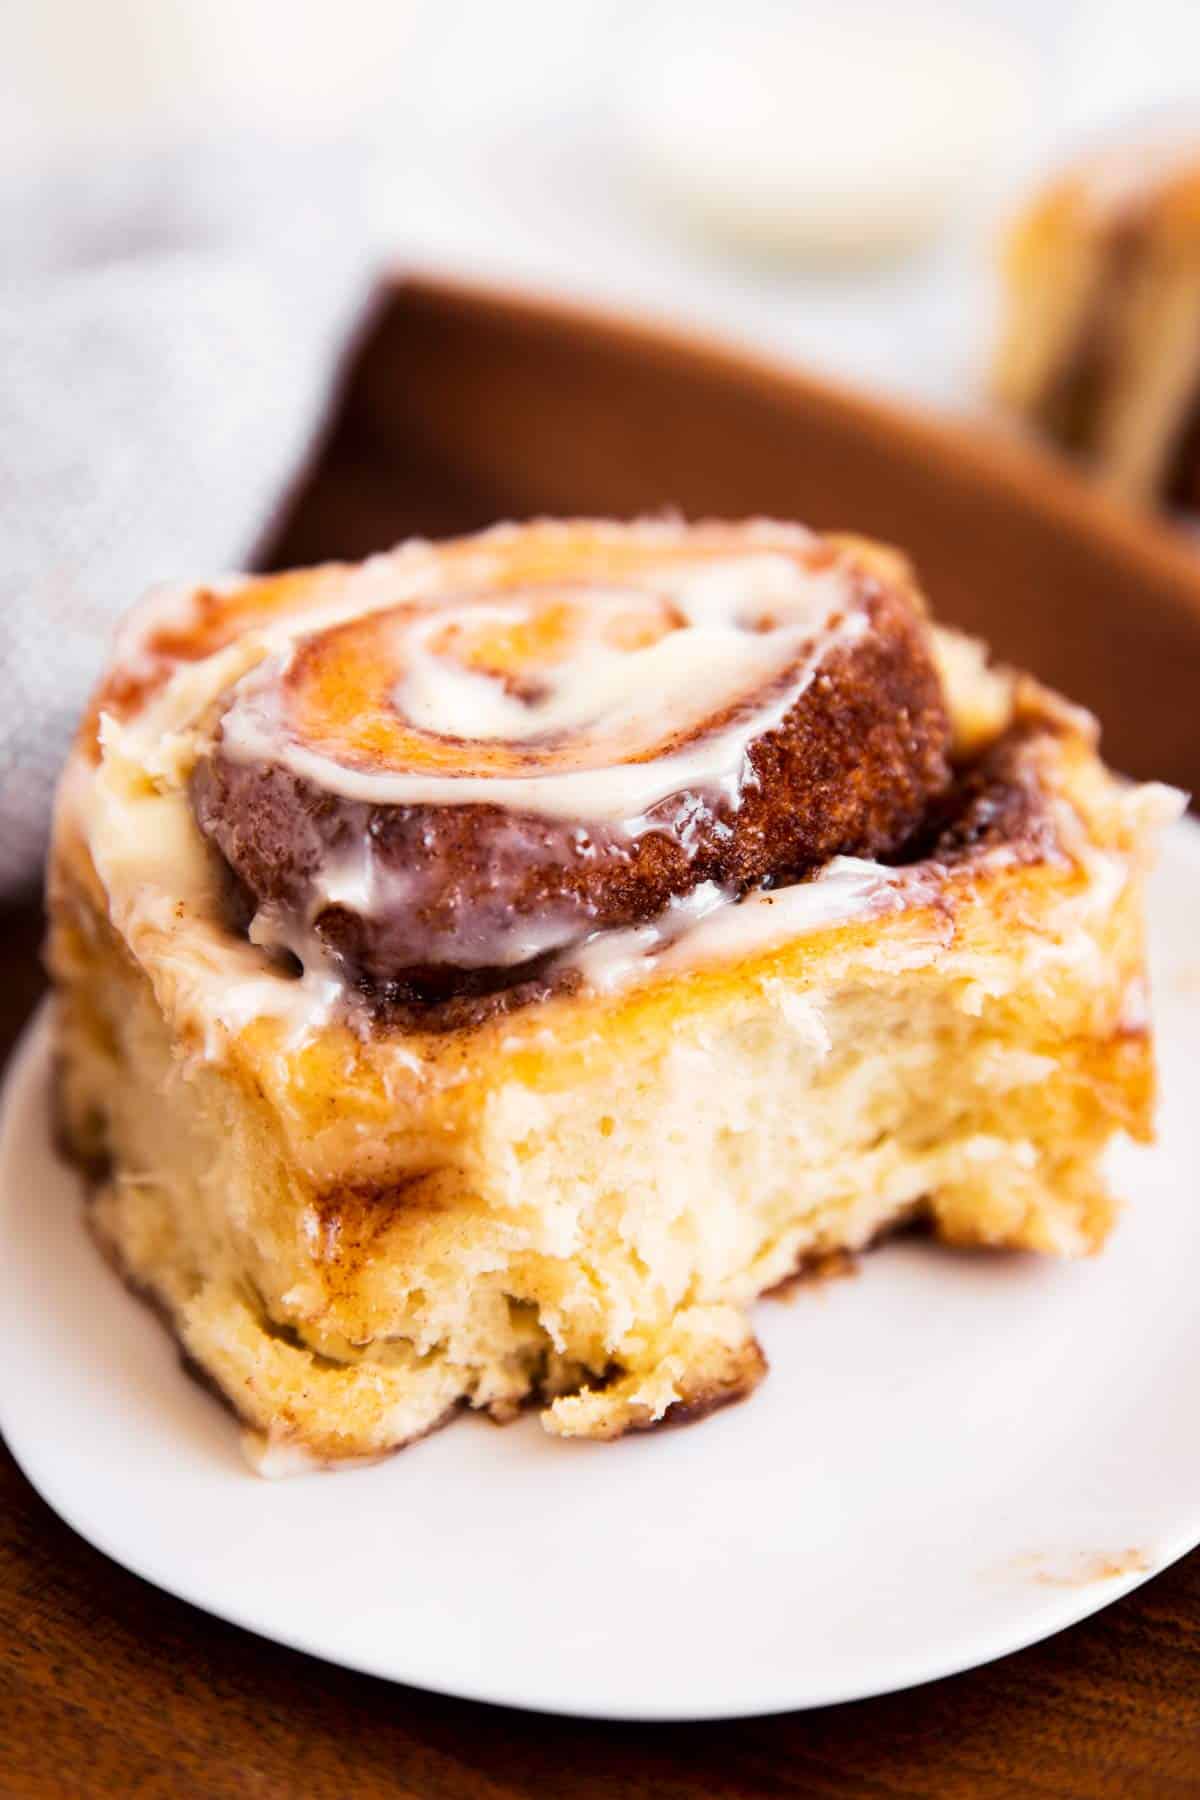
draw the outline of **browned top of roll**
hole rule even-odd
[[[220,704],[211,751],[198,762],[191,785],[198,824],[231,868],[259,941],[333,959],[351,983],[396,1000],[478,991],[526,978],[545,958],[597,930],[641,923],[709,881],[729,891],[802,876],[838,853],[882,857],[900,850],[948,784],[948,724],[920,601],[898,565],[792,527],[529,526],[431,551],[420,592],[394,601],[375,591],[363,613],[339,613],[336,582],[319,609],[300,614],[295,633],[235,682]]]

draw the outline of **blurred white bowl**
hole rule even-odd
[[[639,61],[628,104],[628,129],[637,168],[653,197],[693,231],[759,257],[841,261],[880,258],[904,251],[935,234],[965,195],[990,173],[1005,145],[1029,126],[1035,81],[1026,45],[978,18],[856,8],[824,12],[670,7],[658,16],[658,31]]]

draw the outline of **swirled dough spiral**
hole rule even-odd
[[[464,555],[466,540],[439,551],[421,593],[306,628],[307,619],[224,694],[211,752],[200,759],[191,783],[197,819],[250,898],[257,941],[333,958],[355,985],[408,998],[498,986],[594,931],[642,922],[707,881],[736,892],[758,883],[797,879],[840,852],[880,857],[900,848],[947,782],[947,720],[922,608],[901,568],[792,527],[533,526],[493,535],[483,563]]]

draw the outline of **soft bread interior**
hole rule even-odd
[[[504,1417],[534,1398],[552,1432],[603,1437],[718,1404],[751,1388],[763,1370],[747,1317],[748,1303],[814,1257],[863,1247],[896,1223],[919,1215],[947,1240],[1080,1255],[1101,1243],[1114,1213],[1097,1161],[1113,1129],[1147,1132],[1153,1073],[1140,1001],[1141,941],[1136,875],[1104,892],[1068,868],[1002,869],[964,894],[954,921],[938,906],[832,933],[752,968],[727,968],[676,992],[605,1010],[587,995],[557,1000],[469,1047],[470,1091],[383,1119],[369,1160],[345,1151],[339,1174],[297,1154],[295,1131],[244,1065],[208,1061],[176,1042],[146,979],[100,918],[61,906],[55,939],[66,1132],[80,1151],[110,1160],[91,1207],[96,1230],[130,1280],[161,1304],[188,1355],[220,1388],[249,1427],[266,1469],[376,1454],[414,1439],[464,1403]],[[1097,800],[1128,851],[1138,830],[1124,799],[1100,783]],[[345,1084],[320,1093],[307,1081],[315,1135],[321,1109],[356,1110]]]

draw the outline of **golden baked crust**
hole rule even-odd
[[[468,1404],[503,1419],[532,1399],[552,1432],[600,1437],[700,1413],[749,1391],[764,1371],[746,1309],[809,1259],[860,1248],[902,1219],[923,1217],[943,1239],[1080,1255],[1101,1244],[1114,1214],[1097,1162],[1114,1130],[1149,1136],[1154,1078],[1144,999],[1141,872],[1170,797],[1119,783],[1099,763],[1090,720],[1027,681],[987,669],[971,647],[947,636],[937,646],[961,773],[896,866],[837,857],[814,879],[723,906],[680,935],[603,934],[580,953],[572,980],[536,986],[506,1006],[340,1010],[309,973],[295,980],[231,926],[221,872],[189,809],[190,756],[159,714],[147,742],[145,694],[105,730],[98,762],[88,727],[62,786],[51,871],[49,959],[57,991],[61,1116],[77,1154],[110,1163],[91,1200],[92,1224],[131,1281],[156,1298],[190,1357],[235,1406],[265,1471],[380,1454],[412,1440]]]
[[[994,372],[997,398],[1061,447],[1082,457],[1115,492],[1132,500],[1200,504],[1200,138],[1170,135],[1118,145],[1069,169],[1034,196],[1011,228],[1004,255],[1005,319]]]

